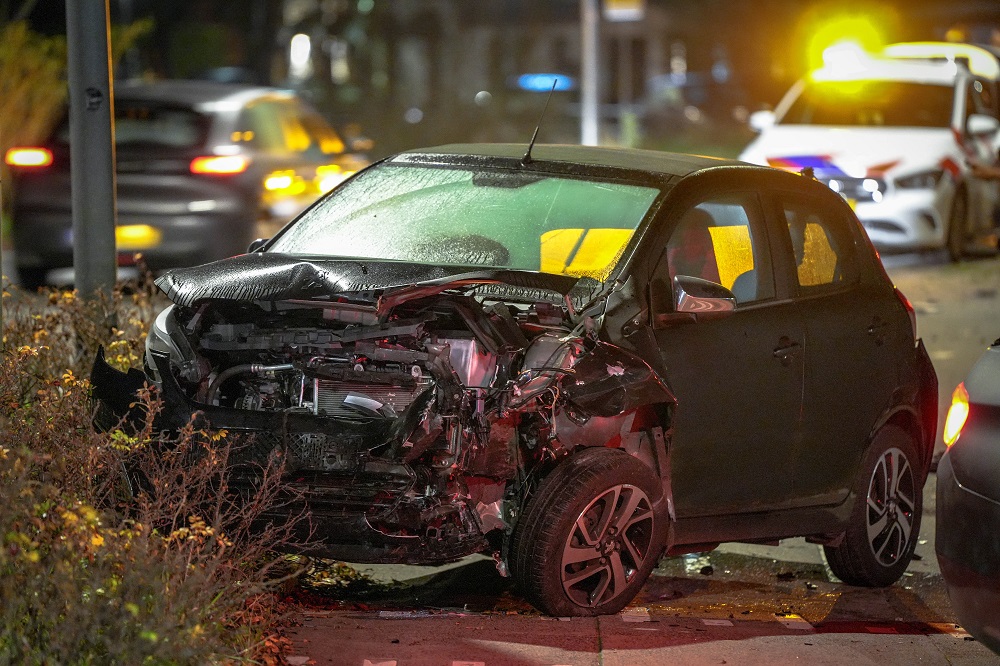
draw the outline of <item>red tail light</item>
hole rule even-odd
[[[11,166],[26,168],[41,168],[46,167],[52,164],[53,158],[51,151],[45,148],[37,147],[13,147],[8,150],[5,155],[5,163]]]
[[[957,386],[952,395],[952,401],[947,414],[943,434],[944,443],[949,447],[953,445],[959,437],[969,415],[969,396],[963,382]]]
[[[190,172],[195,174],[233,175],[245,172],[249,165],[249,160],[245,156],[237,155],[229,156],[206,156],[196,157],[190,164]]]
[[[910,302],[902,292],[897,288],[894,289],[896,295],[904,306],[910,319],[914,340],[917,338],[917,331],[915,310]]]

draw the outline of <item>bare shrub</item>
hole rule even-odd
[[[149,293],[139,290],[125,296],[118,290],[109,304],[83,303],[71,294],[53,292],[43,299],[4,297],[4,340],[0,363],[0,514],[0,663],[200,663],[250,660],[274,662],[287,642],[274,634],[278,613],[274,587],[297,572],[271,550],[285,543],[304,518],[274,519],[270,511],[290,500],[280,488],[280,459],[245,453],[253,443],[221,431],[205,431],[192,422],[178,433],[155,433],[152,422],[159,405],[149,392],[139,397],[148,417],[138,428],[119,427],[106,433],[93,431],[87,372],[99,343],[109,347],[108,360],[122,368],[140,363],[143,337],[154,312]],[[103,327],[107,321],[123,322],[123,329]]]

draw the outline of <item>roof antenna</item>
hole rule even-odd
[[[556,88],[558,81],[558,77],[553,77],[552,87],[549,92],[538,122],[531,138],[525,154],[521,160],[521,164],[526,166],[533,161],[531,154],[532,149],[536,141],[540,126],[553,93]]]

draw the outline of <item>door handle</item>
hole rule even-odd
[[[800,344],[786,336],[782,336],[778,342],[778,347],[773,350],[773,357],[781,361],[783,366],[789,366],[794,358],[801,354],[802,348]]]

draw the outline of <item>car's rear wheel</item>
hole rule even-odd
[[[869,450],[858,481],[857,498],[845,537],[839,546],[824,548],[828,564],[835,575],[844,583],[868,587],[881,587],[891,585],[903,574],[913,555],[919,532],[922,508],[923,475],[912,439],[904,430],[895,426],[886,426],[878,433]]]
[[[955,192],[948,222],[947,237],[947,248],[949,256],[952,261],[960,261],[965,255],[969,232],[968,227],[969,208],[967,191],[964,187],[960,187]]]
[[[22,290],[32,292],[45,285],[49,268],[25,267],[17,266],[18,284]]]
[[[661,554],[665,528],[661,482],[649,467],[621,450],[594,447],[576,454],[562,463],[542,482],[515,530],[511,547],[513,576],[520,591],[539,609],[556,616],[589,616],[616,613],[632,600],[656,564]]]

